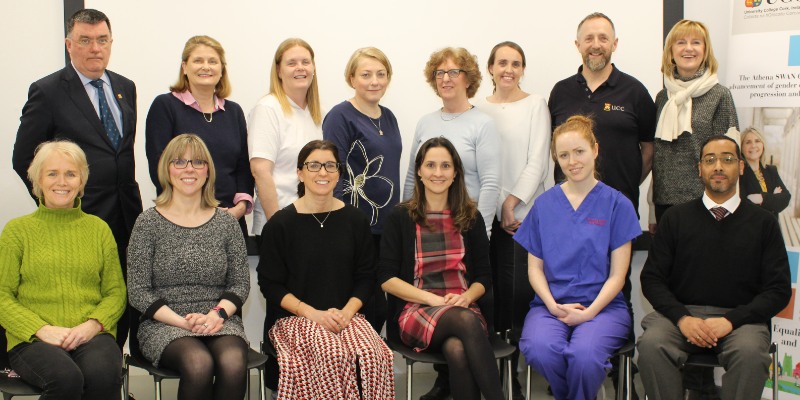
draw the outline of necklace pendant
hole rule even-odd
[[[321,223],[320,226],[320,228],[323,228],[324,226],[325,225]]]
[[[385,135],[384,134],[382,130],[379,130],[379,135],[381,136]]]

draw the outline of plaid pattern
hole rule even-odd
[[[270,339],[277,351],[280,371],[278,391],[279,399],[394,399],[393,354],[362,315],[358,314],[352,318],[350,325],[338,334],[333,333],[312,321],[301,317],[287,317],[278,320],[269,332]],[[361,395],[359,391],[356,374],[358,368],[361,380]]]
[[[416,241],[414,279],[414,286],[441,296],[451,293],[462,294],[467,290],[469,285],[466,279],[466,269],[463,260],[465,253],[463,238],[453,223],[449,210],[426,214],[432,229],[416,224]],[[447,310],[455,306],[426,306],[408,302],[399,317],[400,340],[418,352],[424,351],[429,345],[438,320]],[[469,308],[478,314],[486,331],[486,324],[477,305],[473,303]]]

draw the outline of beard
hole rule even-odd
[[[610,62],[611,56],[610,51],[609,53],[603,52],[603,56],[598,60],[591,61],[589,54],[594,51],[590,50],[584,54],[583,58],[584,64],[587,68],[593,72],[597,72],[605,68]]]

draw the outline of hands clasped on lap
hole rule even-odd
[[[724,337],[730,333],[733,329],[732,324],[726,318],[722,317],[703,319],[690,316],[685,316],[678,321],[678,326],[682,334],[687,338],[687,342],[691,343],[699,347],[707,348],[711,348],[716,346],[719,339]]]
[[[58,326],[46,325],[39,329],[35,334],[37,338],[44,342],[61,348],[68,351],[72,351],[76,349],[81,345],[87,342],[102,331],[102,325],[97,321],[92,319],[72,328],[60,327]]]
[[[189,313],[184,317],[186,324],[185,329],[197,334],[213,334],[219,332],[222,328],[225,321],[218,314],[215,310],[211,310],[208,314],[194,313]]]
[[[320,325],[331,332],[335,333],[339,333],[347,327],[353,317],[353,314],[346,311],[334,308],[331,308],[327,310],[317,310],[309,306],[310,310],[305,310],[301,316],[310,320]]]
[[[560,321],[569,326],[576,326],[582,323],[593,319],[596,315],[580,303],[571,303],[569,304],[556,304],[554,308],[548,308],[551,314],[557,318]]]

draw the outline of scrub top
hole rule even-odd
[[[599,181],[575,211],[559,184],[537,198],[531,211],[527,216],[514,236],[515,240],[530,253],[544,261],[544,273],[547,278],[550,290],[557,303],[579,303],[588,307],[594,300],[608,278],[610,271],[610,256],[612,251],[639,236],[642,232],[632,203],[620,192]],[[537,294],[531,302],[531,306],[544,304]],[[613,301],[625,301],[620,292]]]

